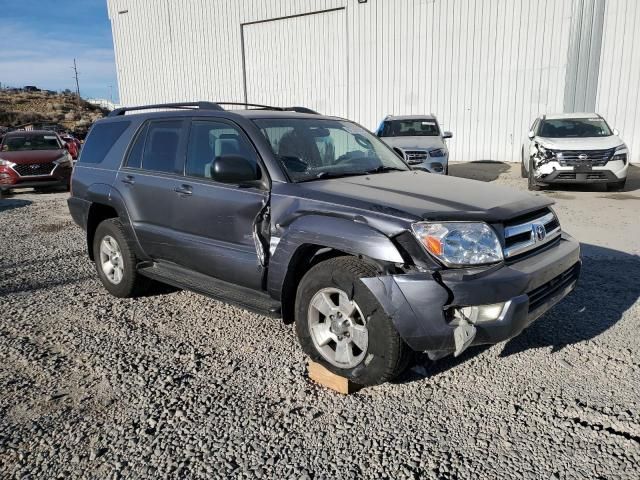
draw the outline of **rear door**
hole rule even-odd
[[[178,263],[205,274],[233,283],[256,289],[261,289],[264,270],[258,255],[254,230],[257,218],[268,202],[269,191],[264,187],[216,182],[212,164],[216,158],[224,156],[243,157],[255,167],[257,179],[266,174],[260,163],[257,153],[246,135],[234,123],[220,119],[208,120],[194,120],[191,125],[188,142],[184,183],[189,187],[190,194],[181,196],[176,208],[175,226],[178,231],[176,238],[180,255]]]
[[[139,132],[130,151],[125,164],[118,173],[115,186],[123,195],[132,223],[141,246],[145,253],[153,259],[175,262],[178,258],[175,246],[175,232],[174,228],[176,209],[179,205],[184,187],[184,160],[186,141],[185,129],[189,122],[182,119],[161,119],[147,122]]]

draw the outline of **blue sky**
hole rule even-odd
[[[4,85],[16,86],[33,85],[50,90],[75,89],[72,67],[74,56],[79,66],[81,95],[85,98],[110,98],[109,84],[113,86],[114,101],[118,98],[116,72],[110,24],[105,0],[0,0],[0,82]]]

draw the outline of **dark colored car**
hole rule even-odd
[[[51,131],[15,131],[5,134],[0,145],[0,192],[5,193],[14,188],[21,188],[32,187],[38,189],[57,187],[69,187],[71,174],[73,165],[71,156],[58,135]]]
[[[69,208],[74,219],[86,232],[88,252],[106,289],[118,298],[136,295],[148,286],[151,279],[198,292],[296,325],[298,339],[308,356],[358,384],[367,385],[388,381],[404,369],[410,351],[425,351],[434,359],[450,354],[458,355],[470,345],[498,343],[516,335],[575,288],[580,269],[579,243],[562,231],[549,199],[475,181],[413,171],[382,141],[352,121],[319,115],[302,108],[281,109],[268,106],[227,112],[217,103],[147,106],[165,111],[123,115],[127,110],[116,110],[93,126],[74,171]]]

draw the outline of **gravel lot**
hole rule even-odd
[[[369,388],[344,398],[307,381],[305,362],[291,327],[188,292],[174,291],[133,300],[115,300],[102,288],[85,253],[83,233],[73,225],[66,208],[66,194],[20,193],[0,203],[0,478],[86,478],[231,477],[242,478],[638,478],[640,469],[640,350],[638,346],[638,321],[640,317],[640,168],[634,166],[626,193],[608,193],[600,189],[557,189],[541,193],[555,198],[562,226],[583,242],[584,274],[575,293],[514,340],[491,347],[471,349],[460,358],[430,363],[421,355],[411,369],[395,383]],[[452,174],[527,188],[516,167],[500,163],[453,164]]]

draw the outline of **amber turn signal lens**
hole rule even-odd
[[[423,241],[428,251],[435,255],[442,255],[443,251],[443,246],[441,240],[435,237],[431,236],[427,236]]]

